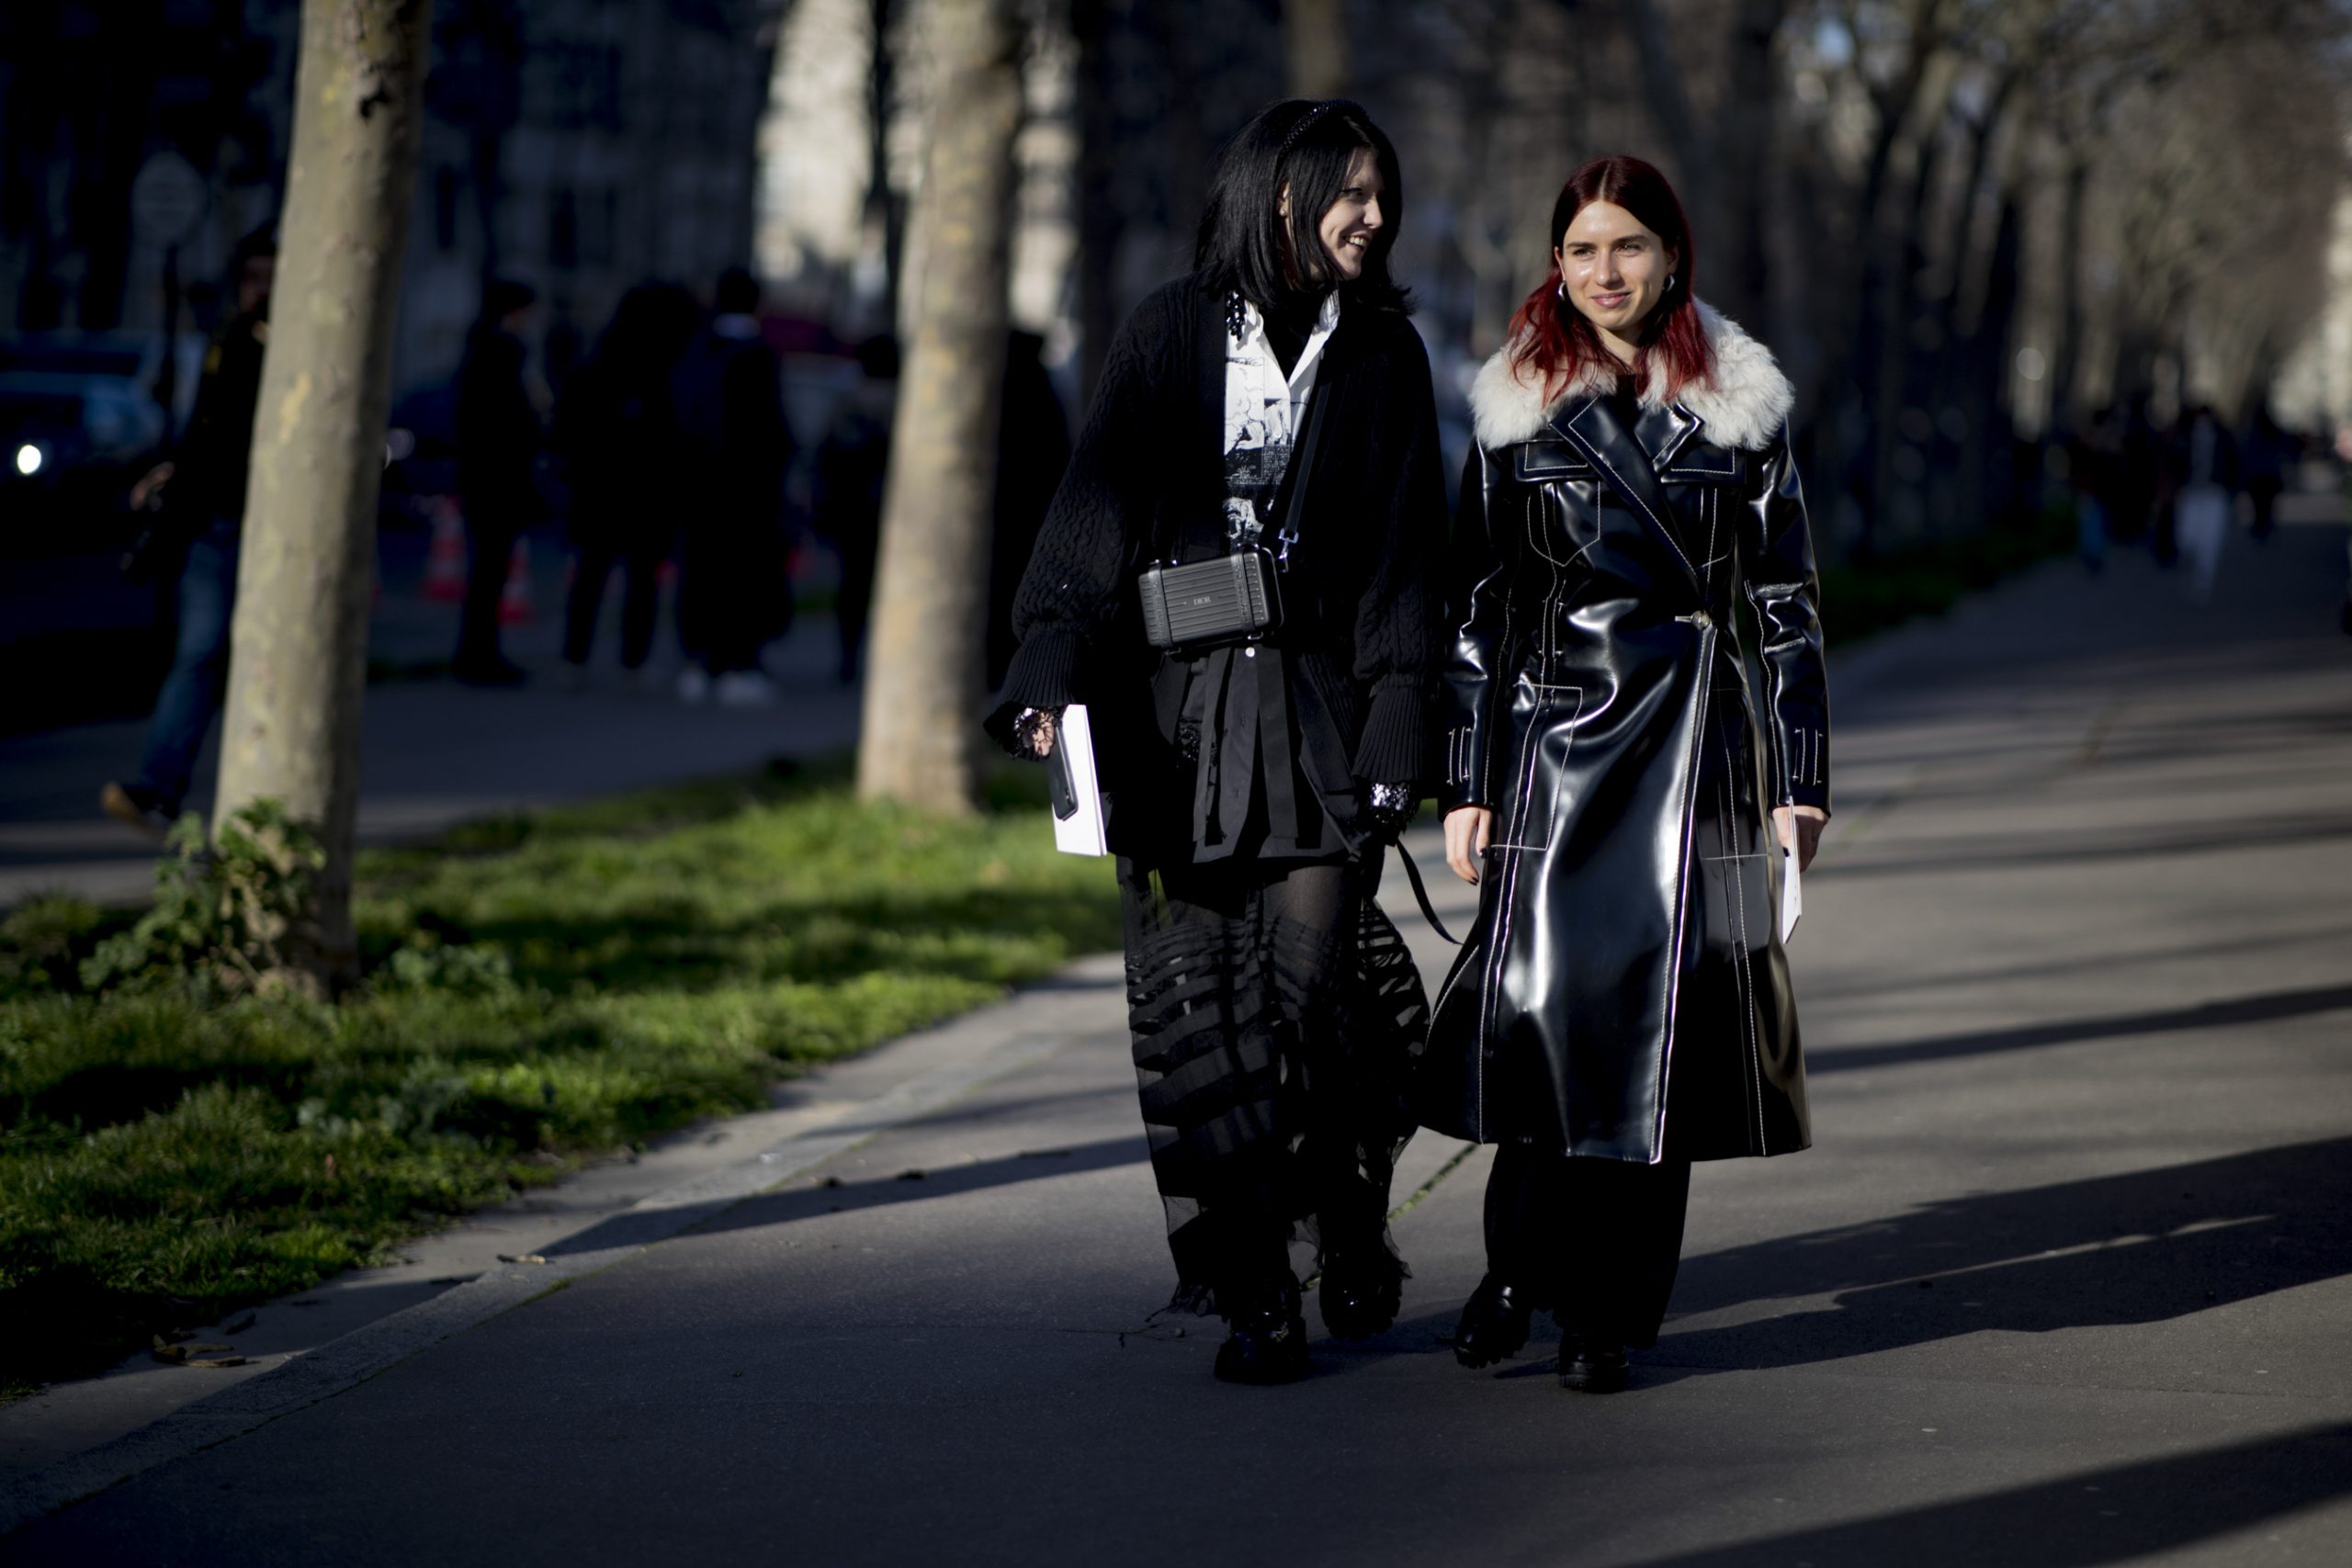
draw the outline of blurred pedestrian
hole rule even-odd
[[[1810,861],[1829,806],[1826,689],[1813,546],[1787,426],[1793,391],[1769,351],[1694,296],[1695,243],[1679,199],[1657,168],[1616,156],[1577,169],[1551,209],[1551,267],[1471,390],[1477,449],[1465,471],[1447,561],[1444,835],[1449,865],[1482,890],[1478,917],[1440,995],[1421,1075],[1426,1125],[1498,1146],[1485,1197],[1487,1272],[1461,1314],[1456,1359],[1473,1369],[1519,1351],[1539,1306],[1561,1324],[1560,1385],[1607,1393],[1629,1382],[1628,1349],[1654,1344],[1678,1270],[1693,1161],[1798,1152],[1810,1143],[1797,1013],[1781,932],[1785,880]],[[1750,691],[1737,623],[1752,614],[1764,693]]]
[[[2267,400],[2258,401],[2241,447],[2242,478],[2252,509],[2252,531],[2256,541],[2267,543],[2275,528],[2277,502],[2285,487],[2287,475],[2300,456],[2297,439],[2276,423]]]
[[[854,354],[862,376],[836,407],[814,457],[811,493],[811,526],[835,551],[842,571],[837,597],[838,678],[845,685],[857,678],[870,614],[899,363],[895,339],[879,334],[860,344]]]
[[[2087,423],[2073,434],[2068,445],[2068,468],[2075,512],[2078,558],[2087,571],[2095,575],[2103,570],[2122,461],[2122,428],[2112,405],[2101,407],[2091,415]]]
[[[1406,1271],[1385,1227],[1395,1158],[1410,1126],[1403,1083],[1427,1004],[1408,952],[1373,898],[1382,854],[1416,800],[1433,649],[1424,578],[1446,521],[1429,359],[1387,269],[1403,201],[1394,148],[1356,104],[1291,100],[1261,112],[1224,152],[1202,221],[1194,271],[1148,296],[1111,343],[1092,404],[1021,584],[1012,619],[1019,643],[989,729],[1021,755],[1050,757],[1067,704],[1087,705],[1125,908],[1130,1031],[1150,1150],[1180,1284],[1171,1307],[1216,1312],[1229,1327],[1214,1371],[1229,1382],[1284,1382],[1309,1370],[1297,1265],[1322,1269],[1316,1300],[1334,1336],[1363,1338],[1393,1324]],[[1231,614],[1180,643],[1175,615],[1155,641],[1137,612],[1138,571],[1183,561],[1279,583],[1280,622]]]
[[[2236,446],[2210,407],[2193,403],[2184,411],[2170,445],[2175,535],[2181,556],[2190,569],[2189,597],[2203,604],[2211,597],[2231,521],[2239,480]]]
[[[740,266],[722,274],[715,292],[716,316],[689,345],[673,377],[674,407],[680,437],[679,491],[685,523],[679,607],[680,637],[692,662],[681,677],[680,694],[690,703],[710,696],[726,705],[756,705],[774,701],[776,689],[759,663],[764,643],[788,631],[793,611],[783,491],[795,446],[783,407],[780,361],[761,334],[759,285]]]
[[[542,514],[535,468],[542,435],[543,395],[536,395],[529,380],[526,337],[538,297],[529,284],[509,279],[490,284],[458,372],[454,416],[458,489],[469,545],[469,567],[453,673],[462,683],[503,688],[522,683],[526,673],[501,650],[500,614],[515,543]]]
[[[2118,540],[2135,541],[2154,532],[2158,495],[2164,485],[2163,439],[2150,415],[2145,395],[2130,399],[2124,406],[2121,422],[2121,451],[2109,521],[2110,536]],[[2151,541],[2159,564],[2170,565],[2171,543],[2167,527]]]
[[[101,806],[109,815],[158,838],[180,814],[191,785],[195,761],[225,696],[250,451],[265,350],[277,249],[275,231],[265,228],[243,238],[232,254],[232,280],[236,310],[208,347],[187,428],[171,458],[154,465],[134,486],[130,501],[135,511],[156,513],[130,564],[140,575],[174,580],[176,620],[173,659],[152,713],[137,774],[102,786]]]
[[[577,680],[590,657],[606,581],[617,565],[624,573],[620,657],[623,669],[634,674],[648,661],[657,621],[660,569],[673,544],[678,458],[676,431],[671,405],[672,379],[680,357],[696,328],[696,313],[691,296],[677,285],[647,282],[627,291],[592,356],[568,383],[558,411],[557,435],[569,468],[575,569],[565,611],[563,657]]]
[[[1010,335],[1004,376],[993,509],[993,532],[987,644],[987,685],[992,690],[1002,682],[1016,646],[1011,620],[1014,598],[1047,510],[1069,457],[1069,430],[1062,406],[1042,361],[1043,337],[1016,330]]]

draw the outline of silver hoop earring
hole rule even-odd
[[[1679,279],[1679,274],[1670,273],[1665,286],[1665,291],[1668,293],[1672,292]]]
[[[1564,302],[1566,299],[1565,288],[1565,282],[1563,278],[1555,287],[1555,296]]]

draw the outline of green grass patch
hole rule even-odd
[[[835,772],[721,780],[468,826],[430,847],[366,853],[356,880],[366,979],[335,1003],[211,990],[164,975],[119,978],[93,955],[121,951],[137,916],[62,897],[33,901],[0,920],[0,1314],[9,1325],[0,1384],[15,1390],[100,1365],[158,1329],[209,1322],[238,1305],[300,1289],[571,1166],[702,1116],[759,1107],[777,1078],[967,1009],[1118,938],[1114,890],[1103,864],[1054,854],[1036,773],[1014,771],[992,784],[989,811],[966,821],[856,803]]]

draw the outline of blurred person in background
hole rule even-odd
[[[673,408],[679,434],[678,498],[684,510],[684,543],[678,610],[681,640],[692,662],[681,678],[680,695],[690,703],[710,698],[730,705],[760,705],[775,700],[775,687],[759,665],[763,646],[789,629],[793,610],[784,514],[785,479],[794,455],[794,440],[784,412],[780,361],[761,333],[759,285],[748,271],[737,266],[721,275],[715,292],[716,316],[688,346],[673,376]]]
[[[886,334],[867,338],[854,351],[861,379],[838,403],[814,457],[811,490],[811,528],[835,550],[842,570],[836,604],[839,644],[838,679],[846,685],[857,678],[870,614],[899,363],[896,340]]]
[[[132,569],[139,575],[175,579],[176,629],[173,658],[151,716],[139,772],[130,779],[105,784],[100,805],[109,815],[156,838],[179,816],[189,790],[196,759],[224,699],[252,436],[264,355],[277,246],[274,230],[265,228],[241,239],[232,254],[231,280],[236,309],[207,350],[188,425],[172,459],[156,464],[133,486],[132,509],[159,513],[136,549]]]
[[[2236,444],[2210,406],[2193,403],[2185,409],[2167,446],[2175,537],[2180,557],[2190,568],[2189,596],[2199,604],[2210,601],[2231,523],[2240,479]]]
[[[546,398],[528,379],[526,337],[538,296],[528,284],[501,279],[489,286],[458,373],[454,415],[458,491],[469,544],[468,572],[453,674],[471,686],[508,687],[523,683],[524,670],[504,657],[500,645],[500,612],[515,542],[540,517],[542,503],[535,476]]]
[[[1695,297],[1695,243],[1678,197],[1656,167],[1614,156],[1577,169],[1552,208],[1552,266],[1472,387],[1476,433],[1443,570],[1453,651],[1443,671],[1444,832],[1448,864],[1481,890],[1478,913],[1437,1003],[1420,1077],[1424,1125],[1497,1147],[1484,1202],[1487,1273],[1464,1308],[1453,1344],[1460,1364],[1477,1369],[1520,1350],[1539,1306],[1560,1323],[1560,1386],[1601,1394],[1627,1386],[1629,1349],[1654,1345],[1678,1271],[1693,1161],[1799,1152],[1811,1143],[1797,1010],[1780,929],[1785,879],[1811,861],[1829,805],[1827,694],[1814,554],[1787,423],[1794,394],[1770,351]],[[1763,694],[1750,690],[1739,616],[1752,614]]]
[[[992,690],[1001,682],[1016,645],[1011,623],[1012,603],[1047,509],[1069,458],[1069,431],[1062,406],[1042,361],[1043,337],[1018,329],[1010,334],[1003,384],[993,511],[993,532],[987,642],[987,686]]]
[[[2287,476],[2300,457],[2300,442],[2276,423],[2267,400],[2258,402],[2240,448],[2243,481],[2252,507],[2252,532],[2256,541],[2267,543],[2275,528],[2277,502],[2286,485]]]
[[[617,565],[624,573],[620,657],[623,669],[634,675],[650,658],[659,608],[659,573],[673,537],[677,439],[671,404],[672,381],[677,364],[696,328],[697,313],[690,294],[674,284],[645,283],[627,291],[591,357],[567,385],[558,409],[557,437],[571,475],[571,531],[577,561],[566,607],[562,654],[574,682],[581,681],[590,656],[607,581]]]
[[[2095,575],[2103,570],[2123,457],[2122,431],[2115,409],[2109,404],[2094,412],[2087,423],[2072,435],[2068,443],[2068,468],[2075,512],[2078,558],[2087,571]]]

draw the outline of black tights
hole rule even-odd
[[[1394,1156],[1408,1126],[1399,1114],[1406,1032],[1359,975],[1368,950],[1394,941],[1393,930],[1367,913],[1362,868],[1351,863],[1261,862],[1249,858],[1148,872],[1123,861],[1130,1021],[1143,1114],[1180,1277],[1179,1302],[1205,1307],[1216,1290],[1314,1268],[1324,1246],[1386,1254],[1384,1224]]]
[[[1670,1160],[1653,1165],[1606,1158],[1567,1156],[1519,1142],[1499,1145],[1486,1192],[1485,1223],[1489,1274],[1528,1291],[1532,1300],[1552,1309],[1565,1329],[1600,1341],[1638,1347],[1654,1345],[1678,1271],[1690,1177],[1690,1162]]]

